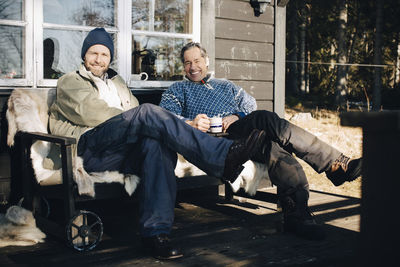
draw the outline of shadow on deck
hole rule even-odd
[[[6,247],[0,249],[0,266],[22,265],[33,266],[187,266],[354,266],[358,246],[359,230],[360,199],[321,192],[311,191],[310,206],[317,220],[325,224],[327,239],[323,241],[308,241],[283,232],[280,226],[281,214],[276,211],[276,204],[240,198],[236,198],[231,202],[227,202],[221,198],[203,197],[189,198],[184,195],[178,196],[179,202],[175,210],[176,216],[174,227],[171,235],[173,242],[181,247],[185,257],[174,261],[159,261],[149,256],[142,250],[137,229],[137,219],[130,203],[96,203],[97,207],[102,206],[105,235],[102,242],[92,252],[78,253],[66,247],[63,240],[48,236],[45,243],[29,247]],[[270,191],[275,189],[264,189]]]

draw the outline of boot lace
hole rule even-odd
[[[350,158],[342,154],[333,162],[331,169],[331,172],[335,172],[336,171],[340,168],[342,168],[346,173],[348,166],[348,164],[350,160]]]

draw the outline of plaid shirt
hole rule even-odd
[[[161,99],[160,106],[176,114],[181,118],[187,120],[187,119],[192,120],[199,114],[205,114],[209,117],[223,117],[234,114],[239,115],[239,117],[243,117],[253,111],[257,108],[255,99],[244,91],[242,88],[227,80],[219,79],[210,78],[202,80],[201,82],[194,82],[187,80],[174,83],[164,92]]]

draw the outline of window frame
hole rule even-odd
[[[33,56],[34,52],[33,43],[33,12],[29,12],[28,10],[33,10],[33,0],[24,0],[23,9],[23,20],[8,20],[0,19],[0,25],[5,26],[15,26],[19,27],[24,28],[24,32],[25,36],[24,43],[23,68],[24,68],[25,78],[15,79],[0,79],[0,86],[34,86],[34,68],[34,63]]]
[[[130,26],[130,47],[129,45],[130,56],[132,53],[132,36],[135,35],[149,36],[158,37],[170,37],[175,38],[190,39],[193,41],[200,42],[201,20],[201,0],[192,0],[192,27],[193,31],[191,34],[175,33],[163,32],[139,30],[134,30]],[[130,63],[127,67],[129,76],[126,79],[128,86],[132,88],[147,88],[168,87],[177,81],[135,81],[130,79],[132,68]],[[131,17],[129,26],[132,24]],[[154,2],[156,0],[149,0]],[[153,12],[155,10],[150,10]]]
[[[43,74],[43,33],[44,29],[66,30],[78,30],[89,31],[95,28],[91,26],[68,25],[48,23],[44,23],[43,10],[43,0],[24,0],[24,21],[4,20],[0,20],[0,25],[8,25],[25,27],[25,53],[24,57],[25,79],[0,79],[0,87],[12,86],[41,87],[55,87],[57,83],[57,79],[44,79]],[[132,20],[132,0],[116,0],[116,23],[115,27],[105,27],[108,32],[116,34],[116,43],[118,58],[116,65],[118,72],[124,79],[129,87],[136,88],[166,88],[176,81],[135,81],[131,80],[132,42],[132,35],[156,36],[182,38],[190,39],[194,41],[200,41],[201,23],[201,0],[192,0],[192,26],[193,32],[190,34],[186,34],[135,30],[131,28]]]
[[[37,87],[56,87],[57,83],[57,79],[45,79],[43,76],[43,33],[44,29],[59,30],[84,31],[88,32],[97,27],[90,26],[70,25],[64,24],[60,24],[48,23],[44,22],[43,7],[43,0],[36,0],[37,4],[34,11],[35,17],[34,26],[35,24],[35,41],[34,41],[36,49],[35,57],[35,62],[37,62],[36,69]],[[125,2],[128,0],[116,0],[117,10],[117,18],[118,24],[120,20],[118,14],[120,7],[120,2]],[[118,27],[105,27],[106,31],[110,33],[118,33]],[[118,70],[122,67],[117,64]],[[119,46],[116,50],[119,51]],[[82,47],[78,47],[79,50]],[[76,66],[77,69],[80,66]],[[119,37],[117,37],[118,42]]]

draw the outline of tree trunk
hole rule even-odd
[[[383,16],[383,0],[376,0],[376,28],[375,32],[374,55],[374,65],[382,65],[382,38]],[[381,75],[382,71],[382,67],[375,67],[374,72],[374,77],[373,100],[373,110],[379,110],[381,107],[381,101],[382,79]]]
[[[300,64],[299,65],[300,71],[299,69],[300,79],[300,92],[304,94],[306,93],[306,83],[305,70],[306,48],[306,4],[304,0],[303,0],[301,1],[300,2],[300,28],[299,53]]]
[[[400,85],[400,33],[398,33],[397,44],[396,62],[395,77],[395,81],[394,88],[398,88],[396,87]]]
[[[338,57],[337,62],[339,63],[337,66],[337,77],[335,95],[335,101],[337,105],[343,107],[345,103],[347,92],[346,66],[341,64],[347,63],[347,58],[346,35],[345,33],[347,21],[347,5],[346,0],[339,0],[339,12],[338,35]]]
[[[287,85],[289,91],[296,95],[299,93],[298,82],[298,67],[297,69],[298,64],[297,59],[298,61],[297,55],[298,33],[298,22],[297,2],[289,2],[289,5],[291,5],[288,14],[290,19],[289,23],[288,32],[289,30],[288,39],[288,59],[289,63],[288,64],[288,80]]]
[[[347,55],[347,61],[350,63],[354,61],[354,58],[353,58],[355,50],[354,48],[356,40],[357,39],[361,29],[363,28],[359,25],[360,20],[360,16],[357,16],[354,21],[352,26],[349,26],[352,28],[351,31],[348,49]],[[360,11],[359,2],[356,1],[351,4],[353,4],[353,8],[356,9],[360,14]],[[346,67],[346,73],[348,74],[350,66],[348,64]],[[351,89],[350,91],[348,87],[348,93],[350,93]]]

